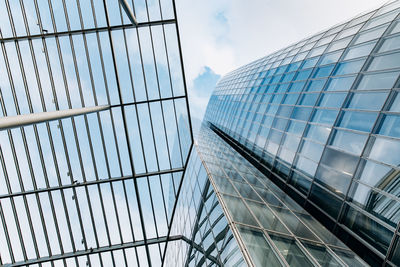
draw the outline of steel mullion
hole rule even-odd
[[[172,225],[176,209],[179,198],[179,197],[186,171],[187,171],[188,164],[190,157],[193,147],[193,143],[191,143],[189,150],[188,156],[186,159],[186,160],[182,174],[181,180],[178,187],[176,196],[174,206],[172,210],[170,224],[169,222],[167,237],[170,237],[170,234],[172,229]],[[162,258],[162,266],[164,265],[164,261],[168,245],[168,241],[165,246]]]
[[[134,102],[137,102],[136,99],[134,88],[133,80],[131,63],[130,61],[128,48],[126,38],[126,32],[124,28],[122,31],[123,32],[124,40],[125,52],[127,56],[128,67],[129,71],[131,85],[132,87]],[[126,204],[128,209],[128,216],[130,224],[133,240],[135,240],[131,215],[129,207],[129,205],[126,192],[126,184],[124,180],[123,184],[125,199]],[[138,267],[139,265],[139,259],[137,253],[137,249],[135,248],[136,259],[137,261]],[[121,102],[121,109],[124,109],[126,105],[127,104],[123,105]],[[135,109],[137,115],[137,108],[136,110]],[[120,11],[121,13],[121,8]]]
[[[86,59],[90,77],[95,105],[96,106],[98,105],[93,78],[90,59],[88,51],[86,36],[83,31],[82,35],[84,43]],[[91,202],[89,195],[88,188],[89,187],[85,186],[86,197],[88,201],[88,205],[93,229],[97,247],[99,247],[99,243],[97,235],[97,230],[95,224],[95,220],[93,214]],[[89,143],[90,150],[92,157],[92,161],[96,178],[98,181],[98,173],[94,155],[92,142],[88,125],[87,118],[88,117],[84,116],[85,122]],[[80,19],[81,27],[83,30],[84,25],[81,12],[79,0],[77,0],[77,6]],[[96,116],[98,120],[101,137],[103,138],[103,134],[102,127],[100,121],[100,116],[98,112]],[[108,160],[106,154],[105,157],[106,163],[108,169]],[[89,260],[89,264],[91,264],[90,259]]]
[[[40,77],[38,71],[37,64],[34,51],[33,49],[32,40],[28,40],[29,45],[33,64],[37,83],[42,107],[44,111],[46,110],[42,89],[40,81]],[[38,194],[35,194],[36,199],[42,225],[44,233],[46,243],[49,255],[52,255],[50,244],[48,237],[47,228],[44,221],[43,211],[40,199]],[[36,124],[33,126],[37,146],[41,163],[45,182],[47,186],[49,184],[47,176],[47,172],[45,167],[43,153],[41,146]],[[37,8],[36,1],[35,2],[35,10],[38,17],[38,21],[40,21],[40,15]],[[25,9],[22,3],[22,9],[25,21],[26,20]],[[54,221],[58,223],[54,214],[54,210],[53,208],[52,213]],[[27,32],[29,33],[29,27],[26,28]]]
[[[30,111],[31,112],[33,111],[28,89],[24,67],[19,46],[17,41],[15,41],[16,50],[17,54],[24,85],[27,99]],[[33,230],[32,220],[29,207],[25,196],[21,197],[23,198],[25,209],[27,216],[28,222],[30,229],[33,243],[36,255],[36,257],[39,257],[39,253],[34,228]],[[36,188],[36,181],[34,177],[29,151],[27,147],[25,132],[21,126],[21,133],[24,145],[25,152],[27,156],[28,163],[32,181],[34,188]],[[12,18],[10,18],[12,27],[14,24]],[[25,27],[26,27],[26,17],[24,16]],[[7,115],[5,109],[3,112],[6,117]],[[24,8],[21,6],[24,15]],[[7,4],[9,4],[7,0]],[[20,4],[21,5],[21,1]]]
[[[15,259],[11,243],[10,237],[8,231],[7,225],[6,223],[4,214],[2,206],[0,201],[0,216],[3,226],[4,233],[5,235],[8,248],[10,257],[11,258],[11,262],[15,262]],[[1,147],[0,148],[0,157],[2,165],[3,165],[3,159]]]
[[[144,222],[142,208],[139,194],[139,190],[138,185],[135,178],[134,183],[139,213],[143,235],[145,242],[145,247],[148,260],[151,267],[151,260],[149,250],[147,245],[146,236],[146,232],[144,226]],[[117,71],[116,61],[113,42],[112,40],[112,36],[110,31],[108,31],[108,34],[113,63],[116,81],[120,103],[123,103],[122,95],[121,93],[119,80],[118,69]],[[132,171],[134,174],[134,166],[132,157],[132,153],[128,133],[127,125],[127,121],[124,108],[122,108],[122,117],[124,125],[124,128],[128,153]],[[110,25],[109,19],[106,2],[103,0],[103,4],[105,12],[106,21],[108,26]]]
[[[74,64],[74,68],[78,86],[80,97],[82,107],[85,107],[83,95],[81,87],[79,72],[77,66],[76,56],[75,53],[73,40],[71,35],[69,35],[70,46],[72,54]],[[83,240],[83,244],[86,250],[87,248],[86,233],[85,233],[81,214],[79,202],[76,192],[75,188],[72,188],[73,194],[75,197],[75,204],[77,211],[78,219],[80,224],[80,228]],[[76,146],[79,160],[80,164],[80,168],[82,176],[83,181],[86,181],[86,177],[82,159],[81,151],[77,135],[75,122],[74,118],[71,118]],[[63,4],[67,26],[68,31],[70,31],[70,25],[66,7],[65,5],[65,1],[63,0]],[[88,134],[87,116],[82,116],[84,117],[87,133]],[[71,176],[71,183],[73,183],[72,170],[73,169],[69,168]],[[68,167],[70,164],[69,159],[67,156],[67,161]],[[85,190],[87,197],[88,195],[87,186]],[[92,214],[91,208],[89,205],[90,214]],[[92,226],[95,224],[92,220]],[[69,98],[69,94],[67,94],[67,98]],[[90,140],[90,136],[88,136],[88,140]],[[90,260],[88,257],[87,259],[89,262]],[[82,26],[82,20],[81,23]],[[68,92],[68,88],[67,89]]]
[[[69,95],[68,86],[65,75],[65,71],[62,56],[60,50],[60,46],[58,37],[56,36],[55,38],[59,60],[63,78],[65,89],[67,97],[68,106],[71,107]],[[69,219],[69,213],[66,205],[64,192],[65,191],[61,190],[62,199],[68,227],[71,240],[71,244],[74,252],[76,248],[71,227],[71,223]],[[72,173],[68,156],[65,140],[64,132],[62,128],[62,124],[59,120],[59,127],[61,135],[68,168],[69,172]],[[57,30],[54,15],[53,9],[50,0],[48,0],[52,23],[53,23],[53,28],[56,33]],[[57,111],[59,108],[56,96],[56,93],[53,85],[52,88],[53,94],[55,101]],[[45,39],[43,38],[43,42],[46,58],[48,58],[47,49],[45,45]],[[62,180],[59,180],[60,185]],[[50,64],[48,61],[48,67]],[[51,76],[53,75],[48,75]]]

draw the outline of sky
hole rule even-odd
[[[362,12],[378,7],[388,1],[384,0],[280,0],[253,0],[249,1],[229,0],[204,0],[200,1],[188,0],[176,0],[178,18],[186,78],[189,95],[191,114],[194,131],[197,131],[205,111],[210,95],[219,79],[225,74],[232,70],[316,33],[351,18]]]

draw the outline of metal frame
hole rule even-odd
[[[147,18],[137,21],[135,15],[137,8],[132,1],[120,0],[120,5],[110,7],[105,0],[99,8],[93,1],[86,3],[92,10],[84,10],[81,0],[61,1],[60,7],[51,1],[44,3],[34,0],[29,9],[23,1],[13,2],[6,0],[4,12],[8,18],[12,35],[4,38],[0,31],[1,67],[7,72],[3,76],[9,86],[0,90],[1,121],[12,121],[0,127],[6,146],[0,148],[0,163],[7,190],[0,195],[0,217],[6,237],[7,257],[1,257],[0,264],[14,266],[48,262],[59,260],[66,266],[69,257],[78,265],[78,257],[85,257],[88,265],[93,265],[90,255],[110,252],[111,263],[116,266],[116,259],[113,251],[122,251],[124,264],[128,262],[127,248],[134,248],[137,266],[143,261],[138,248],[143,246],[147,263],[151,266],[154,255],[163,263],[165,250],[160,244],[185,238],[170,235],[170,231],[180,190],[174,188],[174,198],[172,214],[168,214],[166,193],[168,181],[174,186],[172,174],[184,176],[188,157],[183,151],[191,150],[192,145],[183,145],[183,131],[188,136],[187,143],[193,143],[192,131],[175,4],[172,0],[173,18],[163,18],[163,6],[157,1],[160,17],[155,19],[150,17],[151,6],[146,3],[144,10]],[[137,98],[135,74],[141,70],[144,85],[145,99]],[[147,83],[148,63],[144,61],[144,55],[152,58],[156,88]],[[160,50],[166,62],[167,81],[160,78]],[[173,76],[179,74],[183,92],[177,95]],[[129,77],[120,75],[121,53],[125,54],[127,62],[124,71]],[[148,31],[150,47],[144,47],[141,30]],[[159,162],[164,155],[159,151],[160,141],[165,149],[167,168]],[[129,79],[132,98],[125,100],[126,79]],[[128,33],[136,36],[137,50],[133,52]],[[150,134],[154,148],[145,147],[145,136]],[[179,122],[179,111],[183,111],[186,119],[187,128]],[[137,170],[137,154],[144,161],[144,170]],[[119,24],[111,23],[110,12],[119,16]],[[153,154],[155,168],[148,165],[150,148]],[[9,226],[11,218],[15,224],[17,236],[9,237],[14,230]],[[127,211],[127,218],[122,218],[119,209],[122,204]],[[154,45],[156,36],[162,41],[162,51]],[[114,33],[121,33],[122,43],[117,44]],[[155,227],[155,236],[149,235],[148,224]],[[26,242],[26,237],[33,241],[33,254]],[[171,90],[166,96],[161,93],[166,84]],[[179,156],[179,167],[172,157],[175,151]],[[106,26],[99,26],[100,16],[104,16]],[[133,242],[126,241],[126,232],[127,228]],[[93,26],[85,25],[89,13]],[[124,11],[132,24],[124,23]],[[137,151],[132,149],[137,139],[140,147]],[[30,229],[29,235],[22,229],[27,223]],[[21,199],[24,206],[24,211],[17,209]],[[15,17],[15,9],[21,10],[21,17]],[[37,212],[41,222],[34,221],[33,216]],[[43,234],[44,240],[37,239],[38,230]],[[92,228],[94,239],[88,235],[87,230]],[[157,26],[162,30],[159,34],[152,31]],[[139,63],[130,55],[138,53]],[[168,232],[159,232],[162,223]],[[137,124],[134,140],[132,124]],[[27,220],[20,219],[21,211],[26,215]],[[59,244],[52,244],[51,233]],[[31,17],[37,18],[36,26],[32,24]],[[172,62],[171,55],[177,53],[176,61]],[[143,119],[141,110],[148,119],[148,125]],[[137,225],[135,210],[137,210],[140,224]],[[98,256],[99,264],[104,265],[104,259]],[[151,97],[149,91],[157,93],[157,98]],[[15,248],[17,244],[21,249],[21,256]],[[179,72],[171,64],[179,64]],[[158,216],[156,208],[160,208],[162,216]],[[172,27],[176,33],[166,31]],[[161,110],[161,114],[154,114],[155,110]],[[99,230],[106,238],[101,239]],[[17,191],[15,187],[16,180],[19,185]],[[76,12],[71,13],[71,4]],[[77,24],[81,25],[77,29],[72,26]],[[172,129],[176,136],[174,143]],[[60,20],[66,24],[60,26]],[[151,250],[154,245],[158,250]],[[9,256],[11,264],[6,261]]]

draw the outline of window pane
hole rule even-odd
[[[361,60],[346,62],[338,63],[337,66],[336,70],[334,71],[334,75],[342,75],[346,74],[355,73],[359,72],[365,61],[365,59],[363,59]]]
[[[378,52],[384,52],[393,50],[398,49],[400,48],[400,36],[398,35],[399,36],[390,37],[385,39],[379,49]]]
[[[317,80],[311,80],[308,85],[306,90],[304,91],[321,91],[326,81],[326,79],[321,79]]]
[[[348,77],[332,78],[331,78],[328,83],[328,85],[326,88],[327,91],[346,91],[350,89],[356,77],[357,76],[352,76]]]
[[[330,54],[326,54],[323,56],[322,57],[320,64],[321,65],[330,64],[328,63],[333,63],[337,62],[341,55],[343,51],[338,51]]]
[[[333,107],[340,108],[347,94],[345,93],[323,93],[320,99],[318,106],[327,107]]]
[[[282,266],[270,246],[267,242],[262,232],[253,229],[241,227],[238,227],[239,232],[244,242],[255,265],[256,266]]]
[[[390,230],[386,229],[382,224],[375,221],[353,208],[346,204],[345,215],[343,219],[343,223],[359,236],[368,242],[374,247],[380,251],[385,254],[392,238],[393,234]]]
[[[373,93],[375,92],[371,93],[354,93],[351,97],[351,99],[347,107],[353,109],[377,110],[381,110],[382,107],[386,99],[388,93],[386,92],[381,93],[379,92]]]
[[[337,170],[341,170],[341,171],[349,174],[353,174],[357,165],[359,157],[353,156],[346,153],[335,150],[331,148],[327,147],[325,150],[321,160],[321,163],[325,164],[325,165]]]
[[[328,65],[330,66],[326,66],[317,68],[317,69],[313,77],[315,78],[320,77],[324,77],[329,76],[332,71],[332,70],[334,67],[334,65]]]
[[[371,143],[373,143],[369,156],[372,159],[392,165],[397,166],[400,164],[400,141],[383,138],[377,137],[373,138],[375,139],[371,139]]]
[[[332,192],[342,197],[346,194],[349,185],[351,180],[351,176],[338,170],[334,170],[330,168],[325,167],[324,165],[320,165],[315,175],[316,181],[320,184],[325,188],[329,189]]]
[[[294,239],[290,239],[276,236],[271,234],[271,238],[274,242],[278,249],[286,260],[289,265],[292,266],[296,267],[297,266],[301,267],[308,266],[312,266],[312,263],[310,261],[299,248]],[[264,266],[268,266],[268,263],[267,265]]]
[[[376,41],[375,41],[373,42],[372,42],[358,46],[352,47],[348,49],[345,55],[344,60],[352,59],[354,58],[366,56],[370,54],[376,43]]]
[[[369,132],[371,131],[376,119],[377,115],[377,113],[356,112],[354,111],[345,111],[341,117],[339,121],[338,126],[345,128],[361,131]]]
[[[356,44],[364,42],[378,38],[383,34],[386,29],[388,25],[384,25],[384,26],[371,30],[363,32],[357,36],[355,38],[354,44]]]
[[[391,111],[400,112],[400,93],[397,93],[396,97],[391,105],[390,110]]]
[[[333,138],[330,144],[335,147],[336,147],[353,154],[360,155],[363,149],[368,136],[366,135],[357,134],[352,132],[347,131],[335,130]]]
[[[335,110],[317,109],[316,110],[313,115],[311,121],[314,122],[324,124],[332,125],[335,121],[338,112],[339,111]]]
[[[357,87],[358,90],[365,90],[384,89],[388,89],[392,88],[399,74],[399,72],[388,72],[384,73],[372,74],[367,74],[363,76]]]
[[[384,115],[383,120],[382,118],[383,121],[378,131],[379,134],[382,135],[390,136],[400,138],[400,116],[396,115]]]
[[[394,53],[388,55],[378,56],[374,57],[374,58],[368,68],[368,70],[379,70],[395,68],[399,68],[400,66],[400,53]]]
[[[331,129],[332,128],[322,126],[314,125],[309,125],[305,136],[310,139],[318,141],[322,143],[325,143],[330,133]]]

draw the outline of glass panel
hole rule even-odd
[[[373,92],[369,93],[355,93],[351,95],[350,101],[347,107],[353,109],[377,110],[381,110],[381,109],[385,101],[388,94],[387,92]]]
[[[315,66],[319,59],[319,57],[313,57],[315,58],[310,58],[304,61],[304,64],[302,65],[302,69],[310,68]]]
[[[347,131],[335,130],[332,141],[330,143],[332,146],[336,147],[353,154],[360,155],[364,147],[366,141],[368,137],[367,135],[362,135]]]
[[[311,121],[314,122],[324,124],[332,125],[335,121],[338,111],[336,110],[318,109],[317,108],[313,115]]]
[[[374,137],[376,138],[371,138],[371,142],[372,146],[369,156],[372,159],[392,165],[397,166],[400,164],[400,153],[397,152],[400,151],[400,141],[383,138],[379,137]]]
[[[309,195],[310,200],[314,203],[324,211],[331,216],[336,219],[340,210],[342,205],[342,201],[338,198],[333,195],[316,184],[314,184],[311,189],[310,196]]]
[[[246,201],[252,211],[265,229],[271,230],[284,233],[289,234],[288,230],[285,227],[271,211],[266,205],[250,201]]]
[[[315,175],[315,178],[317,182],[334,193],[339,195],[343,197],[346,193],[349,185],[351,181],[351,176],[339,171],[340,170],[335,170],[328,168],[323,165],[320,165]]]
[[[369,74],[363,75],[363,76],[357,87],[358,90],[365,90],[384,89],[388,89],[392,88],[399,74],[399,72],[384,72],[386,73]]]
[[[321,79],[317,80],[311,80],[308,85],[306,91],[310,91],[308,92],[315,91],[321,91],[326,81],[326,79]]]
[[[400,237],[398,236],[397,235],[396,241],[393,248],[392,249],[392,255],[390,257],[390,261],[399,266],[400,266]]]
[[[368,68],[369,71],[376,70],[381,70],[395,68],[399,68],[400,66],[400,53],[394,53],[388,55],[378,56],[374,57]]]
[[[358,73],[363,65],[365,61],[365,59],[361,59],[361,60],[346,62],[338,63],[336,68],[334,72],[334,75],[341,75],[354,73]]]
[[[319,101],[318,106],[325,107],[331,107],[340,108],[342,105],[344,100],[347,95],[346,93],[323,93]]]
[[[356,77],[357,76],[352,76],[348,77],[332,78],[331,78],[328,83],[327,87],[326,88],[327,91],[348,91],[351,87]]]
[[[329,76],[332,71],[332,69],[333,69],[335,65],[328,65],[330,66],[326,66],[317,68],[313,76],[314,78],[323,77]]]
[[[339,59],[343,51],[339,51],[329,54],[325,54],[322,58],[320,62],[320,65],[323,65],[337,62]]]
[[[306,242],[302,242],[303,244],[317,261],[321,266],[328,267],[332,267],[341,266],[337,260],[328,252],[325,246],[310,243]]]
[[[345,128],[356,130],[360,131],[369,132],[371,131],[377,117],[377,113],[358,112],[356,111],[344,111],[338,123],[338,126]]]
[[[222,195],[224,200],[225,204],[227,207],[232,216],[233,220],[239,222],[246,224],[257,226],[258,225],[253,217],[241,199],[238,198],[225,195]]]
[[[400,93],[397,93],[396,97],[392,103],[390,107],[390,111],[399,112],[400,112]]]
[[[327,147],[325,150],[321,160],[321,163],[325,164],[325,165],[330,167],[333,169],[340,170],[345,173],[352,174],[353,174],[356,168],[359,158],[355,156],[350,155],[346,153],[335,150],[331,148]]]
[[[400,138],[400,116],[396,115],[384,115],[382,119],[383,120],[379,129],[378,130],[378,134],[383,135],[395,137]]]
[[[276,236],[271,234],[271,238],[289,265],[292,266],[297,267],[312,266],[311,262],[305,255],[298,246],[295,240]]]
[[[383,34],[386,29],[388,25],[384,25],[384,26],[376,28],[375,29],[366,31],[361,33],[357,36],[355,38],[354,44],[356,44],[364,42],[378,38]]]
[[[267,266],[282,266],[278,259],[273,250],[267,242],[262,232],[250,228],[238,227],[239,232],[244,242],[255,265],[260,267]]]
[[[348,38],[342,39],[338,41],[332,43],[330,47],[328,48],[327,52],[336,50],[341,49],[347,47],[350,42],[352,38],[350,37]]]
[[[384,254],[386,254],[389,245],[393,235],[393,232],[385,228],[382,224],[378,223],[365,215],[359,211],[348,205],[345,205],[345,215],[343,218],[343,223],[355,233],[369,243],[375,248]]]
[[[389,37],[384,40],[379,49],[378,52],[384,52],[393,50],[398,49],[400,49],[400,35],[396,35],[398,36]]]
[[[309,158],[317,162],[319,161],[322,154],[323,150],[324,147],[321,145],[307,140],[303,140],[302,147],[301,145],[300,153]]]
[[[376,43],[376,41],[368,43],[362,45],[349,48],[346,52],[344,58],[344,60],[352,59],[354,58],[366,56],[370,54]]]
[[[322,143],[325,143],[330,133],[331,130],[332,129],[327,127],[315,125],[309,125],[309,126],[305,135],[308,138],[318,141]]]

